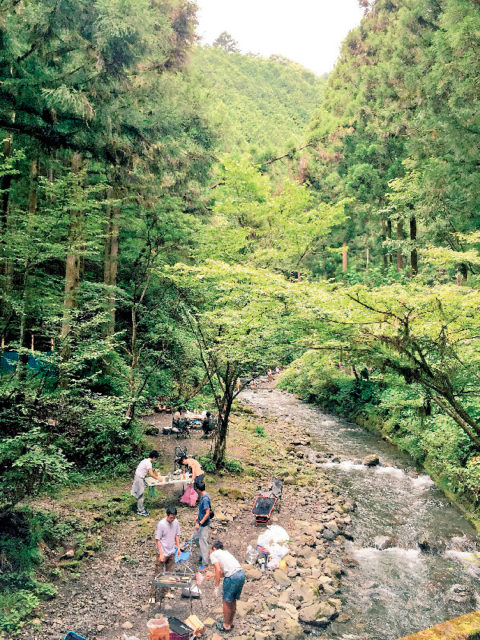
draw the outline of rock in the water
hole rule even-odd
[[[344,623],[350,620],[351,619],[351,615],[347,613],[341,613],[336,620],[337,623]]]
[[[459,584],[455,584],[450,588],[448,592],[448,596],[449,600],[454,601],[460,603],[466,602],[472,598],[472,593],[469,588]]]
[[[393,537],[385,536],[376,536],[374,539],[374,545],[376,549],[383,550],[391,548],[395,546],[396,542]]]
[[[379,457],[379,456],[375,454],[371,454],[363,458],[362,463],[365,466],[371,467],[376,466],[380,464]]]

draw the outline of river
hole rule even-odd
[[[418,472],[412,460],[393,446],[359,426],[300,401],[292,395],[278,390],[246,390],[242,395],[242,402],[266,418],[278,418],[308,429],[312,437],[312,457],[323,471],[328,473],[343,494],[357,505],[352,517],[353,540],[346,543],[346,552],[353,560],[343,579],[342,596],[350,619],[342,623],[335,622],[317,637],[346,640],[393,640],[470,611],[480,608],[480,543],[473,528],[434,484],[429,476]],[[368,467],[361,464],[361,460],[370,453],[380,456],[380,466]],[[390,548],[380,549],[386,543],[379,536],[389,537]],[[429,552],[420,551],[419,541],[425,547],[424,541],[428,542]]]

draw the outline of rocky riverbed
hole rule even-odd
[[[341,587],[342,575],[356,562],[345,553],[345,541],[352,538],[350,512],[355,505],[341,496],[326,474],[318,469],[312,459],[309,436],[306,430],[295,428],[288,421],[270,420],[247,413],[234,418],[228,450],[242,459],[246,470],[241,476],[206,477],[216,515],[210,531],[210,542],[218,538],[243,564],[248,544],[256,545],[257,537],[265,529],[257,526],[250,512],[258,487],[267,488],[272,476],[281,477],[285,482],[279,511],[275,511],[271,521],[280,525],[288,532],[290,540],[285,569],[261,571],[258,566],[245,565],[247,580],[237,611],[234,631],[228,637],[256,640],[270,639],[291,640],[304,637],[307,633],[327,627],[333,619],[339,624],[350,616],[342,610]],[[147,603],[153,573],[154,555],[153,534],[156,522],[164,515],[163,505],[178,501],[179,493],[171,490],[151,511],[151,517],[141,520],[132,514],[126,521],[103,530],[103,548],[85,559],[73,574],[64,573],[57,598],[40,606],[33,626],[25,627],[18,637],[33,640],[58,640],[70,628],[92,640],[114,640],[125,634],[143,639],[147,638],[146,621],[160,612],[158,606]],[[206,637],[216,640],[222,637],[215,629],[215,621],[222,618],[221,599],[213,597],[213,580],[202,583],[202,599],[191,602],[174,589],[161,608],[162,613],[184,619],[193,611],[207,626]],[[191,536],[196,509],[178,505],[183,540]],[[158,436],[151,442],[168,454],[178,443],[169,437]],[[206,450],[211,444],[195,435],[186,443],[190,452]],[[252,424],[263,429],[263,437],[256,437]],[[191,564],[194,568],[199,555],[196,551]],[[125,491],[131,481],[126,479]]]

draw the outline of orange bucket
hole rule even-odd
[[[164,617],[155,619],[151,619],[147,622],[147,626],[149,633],[149,640],[169,640],[170,631],[169,626],[168,619]]]

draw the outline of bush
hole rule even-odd
[[[233,458],[225,458],[223,466],[223,470],[232,473],[241,473],[243,470],[243,466],[240,460]],[[199,461],[201,465],[205,472],[214,474],[216,473],[216,469],[212,459],[212,454],[213,453],[209,452],[199,457]]]

